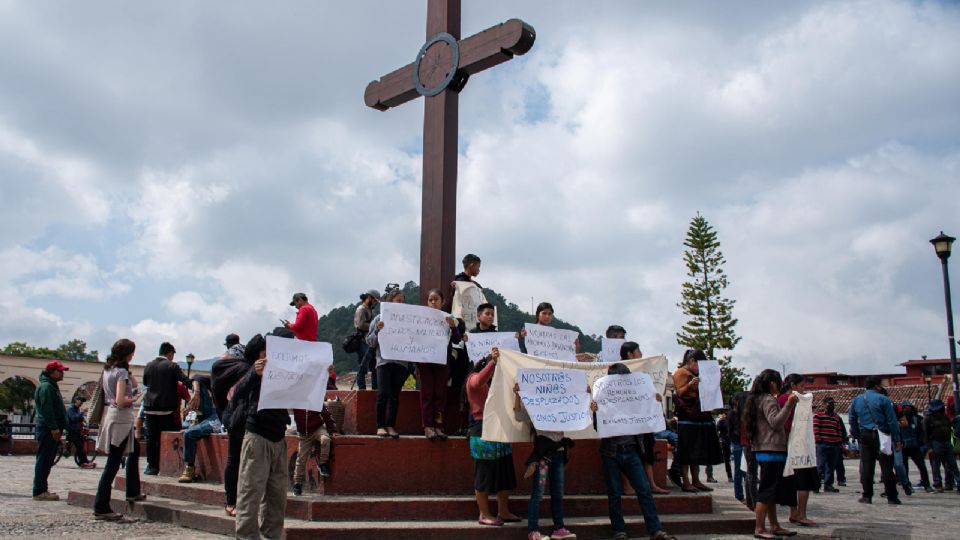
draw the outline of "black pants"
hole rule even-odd
[[[110,505],[113,484],[118,472],[127,447],[126,439],[118,446],[110,445],[108,456],[98,486],[94,504],[94,513],[108,513],[112,512]],[[127,455],[125,471],[126,495],[128,499],[140,495],[139,462],[139,443],[134,441],[132,452]]]
[[[159,462],[161,438],[162,431],[181,431],[181,426],[177,425],[175,412],[170,414],[159,415],[145,414],[146,444],[146,453],[147,469],[155,470],[159,470]]]
[[[38,425],[36,429],[36,438],[38,442],[35,465],[34,479],[33,484],[33,497],[48,492],[48,478],[54,464],[54,460],[58,449],[58,441],[54,439],[49,428]]]
[[[912,447],[908,448],[904,447],[902,450],[904,468],[909,475],[909,460],[913,460],[920,472],[921,482],[924,488],[930,488],[930,484],[929,477],[924,458],[918,447]]]
[[[379,383],[376,405],[377,423],[377,428],[395,427],[399,404],[399,397],[404,383],[409,375],[408,366],[391,362],[377,367]]]
[[[85,451],[85,440],[82,434],[81,430],[69,430],[69,434],[68,437],[70,442],[74,447],[77,464],[84,464],[90,462]]]
[[[238,477],[243,439],[245,434],[245,428],[240,428],[232,431],[228,431],[228,453],[223,475],[225,496],[227,506],[236,506]]]
[[[880,452],[880,446],[878,432],[874,430],[862,432],[861,438],[861,475],[862,493],[865,498],[872,498],[874,490],[874,477],[876,462],[879,461],[881,470],[881,476],[888,499],[896,499],[898,495],[896,484],[896,478],[893,466],[894,459],[892,455],[887,455]]]

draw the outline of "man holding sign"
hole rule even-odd
[[[615,540],[627,540],[621,500],[622,496],[622,475],[626,477],[637,496],[650,538],[659,540],[673,538],[662,529],[649,483],[640,457],[642,442],[638,434],[659,431],[665,428],[662,410],[656,399],[656,391],[648,374],[641,373],[631,374],[629,369],[621,363],[614,363],[608,367],[608,375],[596,381],[593,388],[594,399],[591,403],[591,409],[595,414],[595,427],[602,438],[600,450],[603,471],[608,493],[608,509]]]
[[[589,397],[585,371],[522,368],[518,370],[517,382],[514,386],[514,412],[518,422],[532,422],[535,434],[533,451],[526,461],[527,467],[524,478],[533,477],[530,501],[528,507],[528,538],[539,537],[539,509],[547,479],[550,484],[550,501],[554,530],[550,538],[577,538],[574,534],[565,528],[563,520],[563,493],[564,469],[567,459],[567,450],[574,444],[563,432],[567,430],[575,431],[586,428],[590,424]]]

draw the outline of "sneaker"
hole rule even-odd
[[[544,538],[539,531],[530,531],[527,536],[528,540],[544,540]]]
[[[613,536],[613,540],[628,540],[628,536],[626,532],[618,532]]]
[[[95,520],[112,521],[119,521],[123,520],[123,515],[115,512],[100,513],[94,512]]]
[[[322,464],[320,465],[319,466],[319,473],[321,477],[330,477],[331,475],[330,471],[329,466],[328,464]]]
[[[130,497],[126,497],[125,500],[128,502],[137,502],[141,501],[146,500],[147,496],[146,495],[141,493],[141,494],[134,496]]]
[[[551,540],[573,540],[577,538],[577,536],[564,527],[553,531],[550,537]]]
[[[913,485],[914,488],[923,488],[925,487],[921,481]]]
[[[888,500],[888,504],[895,505],[901,505],[902,503],[899,498],[889,498]]]
[[[196,474],[195,467],[191,465],[186,466],[182,474],[177,481],[180,483],[191,483],[194,481]]]
[[[79,465],[79,468],[84,469],[95,469],[97,464],[89,462]]]
[[[294,483],[293,486],[293,494],[296,496],[301,496],[302,494],[302,484],[300,483]]]
[[[872,504],[872,499],[869,497],[862,497],[858,499],[859,504],[860,503],[867,504]]]
[[[33,496],[33,500],[38,501],[56,501],[60,500],[59,495],[55,493],[46,492]]]
[[[834,493],[838,493],[841,491],[840,490],[832,486],[825,486],[824,488],[824,492]]]
[[[144,469],[143,474],[144,475],[151,475],[149,476],[157,475],[159,474],[159,470],[155,468],[152,468],[148,467]]]
[[[847,487],[847,483],[845,482],[838,482],[838,484],[837,485],[841,487]]]
[[[708,477],[707,480],[708,483],[718,483],[716,479],[712,477]]]
[[[930,487],[926,487],[924,488],[926,493],[933,493],[934,491],[934,489]]]
[[[907,496],[912,496],[913,492],[914,492],[912,487],[908,484],[902,487],[904,491]]]

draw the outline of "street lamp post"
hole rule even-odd
[[[951,254],[952,244],[956,239],[946,235],[941,231],[938,236],[930,240],[934,247],[935,251],[941,262],[946,309],[948,335],[954,404],[954,415],[960,415],[960,387],[958,387],[957,372],[956,346],[954,329],[949,277],[947,261]]]
[[[188,379],[190,377],[192,365],[195,359],[195,356],[191,353],[190,353],[186,355],[185,359],[188,366],[188,371],[187,375]]]

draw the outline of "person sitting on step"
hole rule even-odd
[[[211,392],[211,376],[199,375],[194,375],[191,379],[194,393],[185,410],[185,418],[190,411],[196,412],[196,422],[183,432],[183,442],[184,450],[183,454],[185,469],[177,482],[184,483],[193,482],[196,477],[195,461],[197,444],[200,440],[222,431],[222,427]]]
[[[320,477],[330,477],[329,458],[332,445],[332,437],[336,435],[336,422],[327,407],[323,406],[320,412],[294,408],[293,413],[298,435],[299,446],[295,465],[293,491],[294,495],[298,496],[302,495],[303,484],[306,476],[306,466],[315,446],[319,448],[319,453],[317,458]]]

